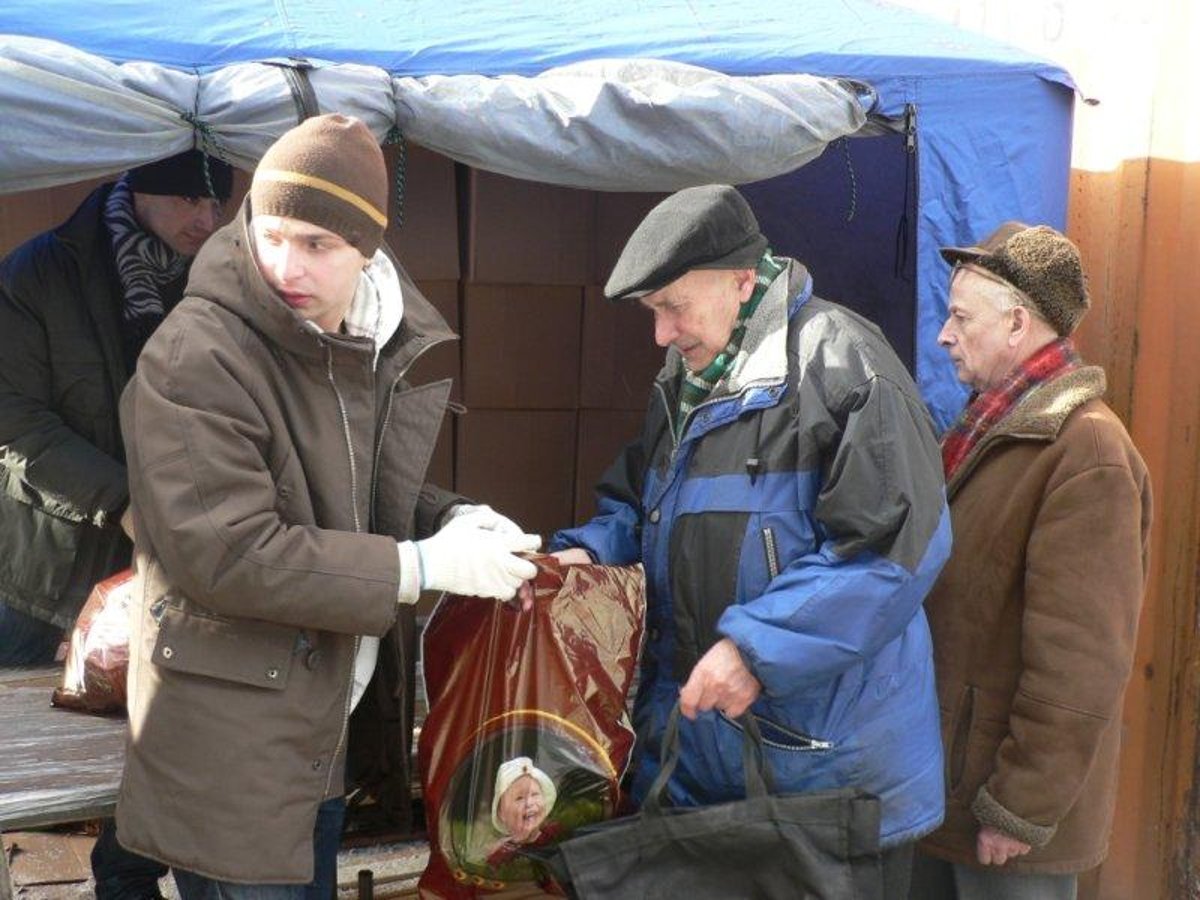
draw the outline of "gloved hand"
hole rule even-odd
[[[468,520],[477,527],[486,530],[507,534],[524,534],[523,529],[513,521],[505,516],[496,512],[488,505],[477,505],[463,504],[454,507],[451,511],[451,521],[460,522]]]
[[[422,588],[505,600],[512,598],[522,583],[536,576],[537,568],[532,562],[516,557],[514,553],[536,551],[542,542],[540,536],[519,532],[513,534],[482,528],[472,521],[476,516],[468,514],[455,517],[432,537],[416,542],[422,569]]]

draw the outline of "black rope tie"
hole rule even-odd
[[[180,118],[193,128],[194,135],[193,139],[194,147],[202,152],[202,170],[206,188],[210,197],[216,199],[217,195],[212,180],[209,164],[209,155],[214,156],[225,162],[229,163],[229,158],[220,141],[214,128],[199,117],[196,111],[185,111],[180,113]]]
[[[404,225],[404,213],[406,182],[407,144],[404,135],[398,127],[393,125],[386,134],[384,141],[385,145],[396,145],[398,149],[394,178],[395,200],[395,214],[394,219],[397,229]]]
[[[857,205],[857,194],[858,188],[856,175],[851,154],[849,137],[842,137],[840,141],[842,145],[847,173],[848,173],[850,193],[850,202],[845,221],[848,223],[853,221],[856,215]]]

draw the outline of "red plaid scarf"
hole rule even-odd
[[[1028,391],[1081,365],[1081,360],[1069,338],[1060,338],[1040,349],[1014,370],[999,384],[987,390],[973,395],[960,417],[944,434],[941,443],[945,475],[948,481],[988,431],[1006,417]]]

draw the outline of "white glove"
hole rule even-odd
[[[488,505],[461,504],[452,508],[451,513],[451,521],[459,522],[468,521],[476,527],[485,530],[514,535],[524,533],[523,529],[507,517],[496,512]]]
[[[503,600],[512,598],[522,583],[535,577],[538,570],[532,562],[518,557],[514,553],[536,551],[542,542],[540,536],[519,532],[513,534],[482,528],[471,520],[476,517],[469,514],[455,517],[432,537],[415,543],[421,560],[422,588],[472,596],[488,597]]]

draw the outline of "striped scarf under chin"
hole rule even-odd
[[[115,183],[105,203],[104,221],[111,237],[115,263],[124,298],[122,310],[123,333],[131,364],[148,337],[180,298],[191,259],[178,253],[154,234],[144,228],[135,215],[133,197],[126,174]]]
[[[774,280],[787,266],[775,259],[768,248],[756,267],[755,286],[750,297],[741,304],[733,330],[725,348],[701,372],[692,372],[684,367],[680,388],[679,406],[675,426],[680,432],[690,412],[707,398],[728,372],[740,349],[746,330],[746,325]]]
[[[945,476],[948,481],[986,434],[1009,414],[1021,399],[1032,389],[1080,366],[1081,360],[1070,338],[1060,338],[1048,344],[1036,352],[1015,369],[999,384],[973,396],[959,418],[943,435],[941,443]]]

